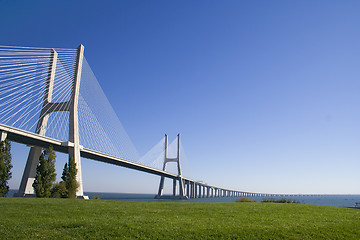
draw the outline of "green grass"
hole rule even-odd
[[[127,202],[119,201],[59,199],[12,198],[0,198],[0,239],[97,239],[234,239],[360,239],[360,210],[354,209],[297,204],[253,203],[201,203],[179,202]]]

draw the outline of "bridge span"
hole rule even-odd
[[[270,196],[286,196],[284,195],[277,194],[257,193],[247,192],[223,188],[207,184],[161,170],[147,166],[134,162],[86,148],[80,147],[80,153],[81,157],[93,160],[115,165],[148,173],[174,180],[173,181],[173,195],[167,195],[156,196],[159,198],[179,198],[183,199],[198,198],[221,197],[235,197],[264,196],[262,197]],[[52,145],[55,151],[68,154],[69,153],[69,149],[73,144],[69,142],[64,142],[51,138],[16,128],[0,124],[0,135],[2,136],[2,140],[6,138],[11,141],[17,142],[23,144],[33,147],[47,148]],[[183,196],[177,195],[177,182],[181,178],[184,185],[184,192]],[[25,195],[31,195],[34,193],[32,192],[25,193]]]

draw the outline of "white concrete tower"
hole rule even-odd
[[[81,75],[84,50],[84,46],[80,45],[77,50],[74,75],[73,80],[71,96],[69,101],[56,103],[51,103],[56,69],[57,57],[57,53],[53,48],[51,51],[51,55],[50,59],[46,84],[44,92],[43,105],[35,132],[40,135],[45,135],[49,116],[50,113],[60,111],[66,111],[70,112],[69,123],[69,142],[63,144],[68,147],[69,156],[74,158],[78,170],[77,175],[77,180],[79,183],[79,187],[76,194],[78,198],[88,198],[83,195],[83,191],[81,169],[80,148],[79,139],[78,116],[78,104]],[[36,167],[39,163],[39,159],[42,149],[41,147],[31,147],[18,193],[15,196],[21,197],[26,196],[34,196],[34,190],[32,186],[36,175]]]
[[[173,197],[178,198],[187,198],[187,196],[185,196],[184,186],[184,182],[182,178],[181,168],[180,161],[180,134],[178,134],[177,137],[177,157],[175,158],[168,158],[167,152],[168,148],[168,138],[166,134],[165,137],[165,153],[163,167],[163,171],[166,171],[166,167],[167,163],[172,162],[178,163],[177,164],[178,174],[177,179],[173,179]],[[158,193],[158,195],[156,195],[156,198],[162,198],[163,196],[163,192],[165,176],[161,176]],[[179,196],[176,196],[176,181],[180,182],[179,183]]]

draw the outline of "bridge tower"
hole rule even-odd
[[[80,45],[77,49],[77,52],[70,100],[65,102],[51,102],[54,84],[57,60],[57,53],[53,48],[51,51],[51,55],[49,65],[48,72],[44,94],[42,109],[38,120],[37,127],[35,132],[40,135],[45,135],[48,121],[50,113],[59,111],[70,112],[69,121],[69,142],[62,143],[68,148],[69,157],[73,157],[76,163],[76,166],[78,170],[77,175],[77,179],[79,186],[76,195],[79,198],[88,198],[83,193],[81,166],[79,137],[78,114],[78,106],[79,92],[82,68],[84,50],[84,46]],[[20,197],[29,196],[34,196],[34,190],[32,186],[36,175],[36,168],[39,162],[39,158],[41,154],[42,148],[33,146],[30,150],[20,186],[19,190],[16,196]]]
[[[181,198],[186,199],[187,197],[185,194],[184,187],[184,183],[181,172],[180,157],[180,134],[177,135],[177,157],[175,158],[168,158],[168,153],[167,155],[168,149],[168,137],[165,133],[165,153],[163,167],[163,171],[166,171],[166,167],[167,163],[172,162],[173,162],[177,163],[178,175],[176,179],[173,179],[173,194],[172,198]],[[161,176],[158,193],[155,198],[164,198],[163,193],[164,183],[165,177]],[[176,196],[176,191],[177,181],[179,184],[179,196]]]

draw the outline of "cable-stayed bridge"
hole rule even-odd
[[[55,151],[65,153],[74,158],[78,169],[77,179],[80,185],[77,194],[77,198],[86,198],[83,193],[81,166],[81,157],[141,171],[160,176],[160,183],[157,198],[163,198],[167,197],[184,199],[206,197],[245,196],[275,196],[274,194],[254,193],[217,187],[193,180],[183,175],[180,162],[183,156],[180,135],[169,145],[167,135],[155,147],[144,156],[140,157],[101,88],[96,78],[84,56],[84,46],[82,44],[76,49],[0,46],[0,141],[7,139],[31,146],[23,175],[17,196],[34,196],[34,191],[32,186],[36,172],[36,168],[42,149],[53,145]],[[165,196],[163,192],[165,179],[173,179],[173,190],[171,196]],[[169,171],[167,167],[170,162],[177,166],[175,171]]]

